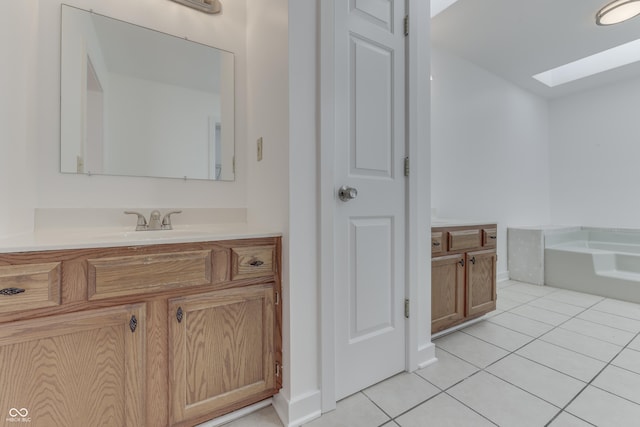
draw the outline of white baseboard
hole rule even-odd
[[[285,427],[297,427],[312,420],[321,416],[321,394],[320,390],[315,390],[289,400],[281,393],[273,396],[273,406]]]
[[[435,355],[435,345],[432,343],[428,343],[430,344],[424,346],[419,349],[419,354],[418,369],[422,369],[438,361]]]
[[[497,275],[497,282],[501,282],[504,281],[509,280],[509,271],[505,271],[501,272],[498,272]]]

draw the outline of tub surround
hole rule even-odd
[[[576,230],[581,228],[573,226],[537,225],[537,226],[508,227],[507,232],[507,257],[509,277],[511,279],[541,286],[544,285],[544,258],[545,234],[549,233]]]
[[[577,229],[557,230],[545,235],[545,253],[544,276],[546,285],[564,288],[633,302],[640,303],[640,229],[617,229],[586,227],[581,227]]]

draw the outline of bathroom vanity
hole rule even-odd
[[[480,224],[452,222],[442,222],[438,224],[434,222],[432,229],[432,333],[437,333],[488,313],[496,309],[496,262],[497,224]]]
[[[6,415],[13,407],[37,426],[192,426],[267,398],[277,393],[282,384],[281,315],[281,238],[275,233],[232,238],[190,238],[188,242],[157,243],[151,238],[146,244],[104,243],[96,246],[84,245],[74,248],[0,252],[0,369],[4,391],[0,395],[0,411]]]

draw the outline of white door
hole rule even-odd
[[[404,172],[405,142],[404,87],[405,75],[404,0],[337,0],[335,4],[335,177],[336,199],[334,222],[335,312],[336,398],[340,399],[405,369],[405,335],[404,302],[405,280],[405,181]],[[342,185],[357,189],[357,196],[351,200],[341,201],[337,194]],[[346,193],[347,198],[356,195]]]

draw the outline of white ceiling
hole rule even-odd
[[[635,39],[640,39],[640,17],[614,26],[596,26],[595,14],[609,0],[459,0],[432,18],[432,42],[433,46],[453,53],[532,92],[548,98],[556,97],[633,77],[640,76],[640,62],[573,82],[551,88],[533,79],[534,75]]]
[[[208,46],[121,21],[98,15],[91,15],[99,39],[104,59],[109,71],[143,79],[214,93],[220,93],[220,78],[221,56],[231,54]]]

